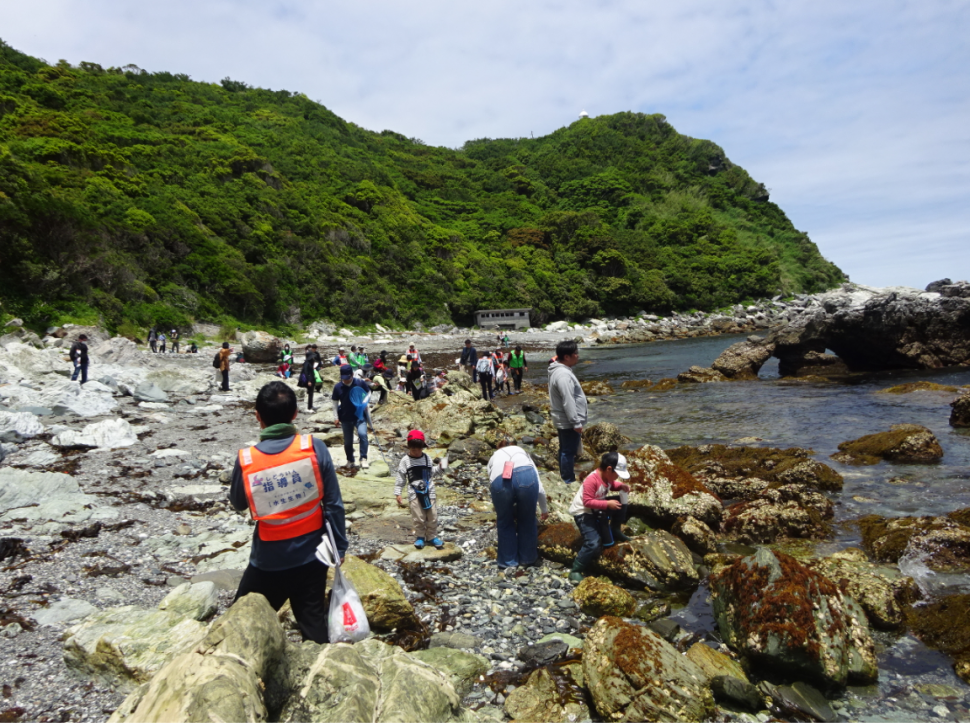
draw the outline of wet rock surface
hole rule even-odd
[[[872,465],[884,460],[901,463],[911,463],[924,464],[938,462],[943,456],[943,450],[935,436],[930,430],[919,425],[907,424],[897,424],[892,426],[890,431],[866,435],[858,439],[840,444],[838,453],[831,455],[835,460],[854,465]]]

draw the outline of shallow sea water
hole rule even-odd
[[[872,513],[888,516],[935,515],[970,506],[970,433],[950,428],[948,421],[953,392],[918,392],[901,395],[880,394],[881,389],[921,379],[954,386],[970,385],[970,369],[894,372],[865,375],[840,383],[809,383],[780,380],[774,358],[762,368],[759,381],[679,385],[666,393],[621,390],[622,381],[674,377],[692,365],[709,366],[724,349],[744,337],[708,338],[581,350],[581,360],[575,371],[581,380],[608,379],[617,391],[615,396],[591,398],[590,422],[611,421],[632,439],[633,448],[647,442],[664,448],[711,443],[729,444],[743,438],[759,437],[758,446],[811,448],[816,459],[835,468],[845,479],[843,492],[829,495],[835,504],[835,537],[816,546],[820,555],[859,544],[858,530],[848,521]],[[954,675],[949,657],[929,649],[910,635],[875,634],[880,664],[879,686],[853,690],[841,702],[840,716],[861,720],[968,719],[970,688]],[[942,463],[935,465],[908,465],[884,463],[867,467],[844,466],[828,458],[842,442],[884,430],[897,423],[916,423],[933,430],[945,452]],[[685,629],[716,635],[706,585],[674,616]],[[917,580],[933,595],[970,591],[970,576],[922,574]],[[925,693],[928,684],[946,686],[957,695],[942,696]]]

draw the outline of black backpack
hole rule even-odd
[[[220,357],[221,351],[217,351],[213,360],[213,368],[218,369],[221,367],[221,361]]]

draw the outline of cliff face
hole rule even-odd
[[[38,323],[65,317],[101,317],[111,326],[228,318],[278,325],[324,316],[340,323],[470,321],[475,308],[533,307],[540,318],[637,312],[641,309],[709,308],[776,292],[823,291],[844,278],[767,198],[767,191],[712,142],[682,137],[659,115],[624,113],[576,122],[540,139],[472,140],[459,150],[431,147],[387,130],[376,134],[344,121],[302,94],[258,89],[227,79],[220,85],[193,82],[185,76],[63,63],[52,66],[0,44],[0,292],[6,310]]]

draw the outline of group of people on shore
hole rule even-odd
[[[458,363],[463,368],[472,376],[473,380],[481,385],[483,400],[490,401],[499,393],[510,395],[521,393],[521,386],[524,373],[528,371],[528,366],[524,351],[519,345],[506,354],[500,346],[493,352],[486,350],[479,353],[472,344],[472,339],[466,339]],[[506,346],[509,338],[505,336]]]

